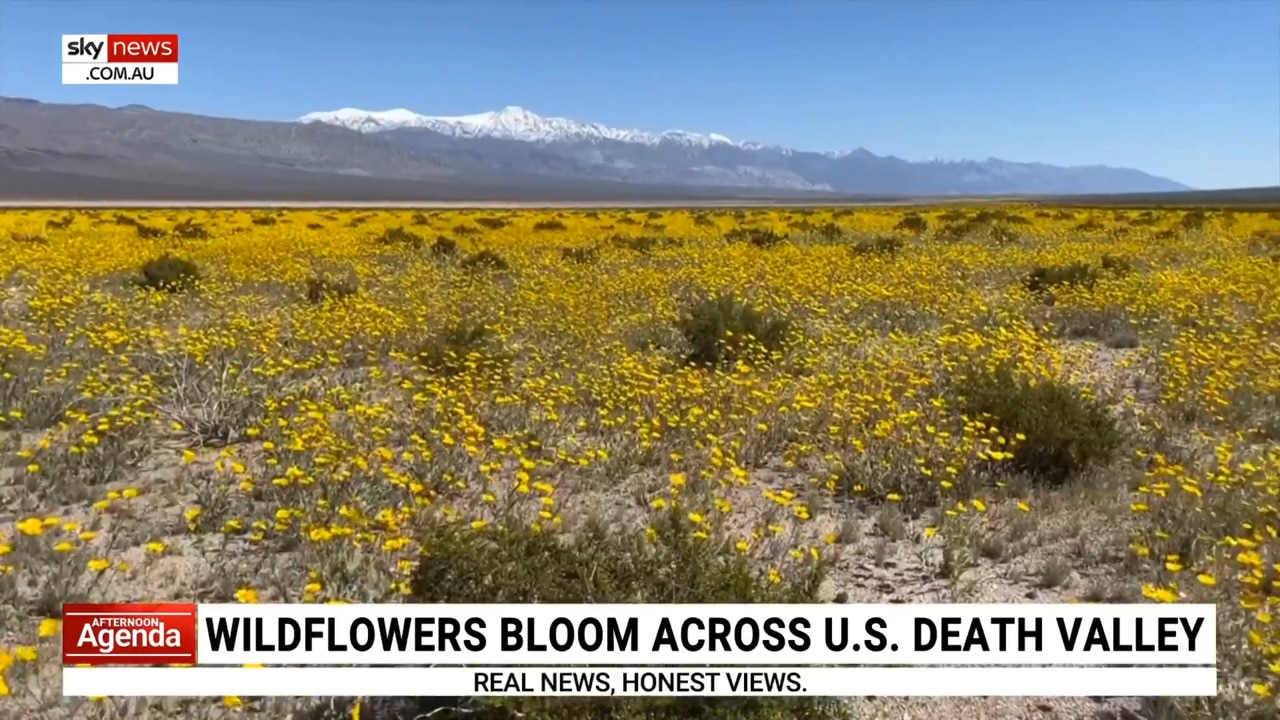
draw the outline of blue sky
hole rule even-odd
[[[1280,0],[992,0],[873,2],[869,0],[532,0],[502,3],[495,0],[178,0],[158,1],[0,0],[0,94],[54,102],[139,103],[160,109],[283,121],[312,111],[351,106],[374,110],[402,107],[429,114],[467,114],[519,104],[538,113],[648,130],[685,129],[819,150],[858,147],[908,158],[984,158],[1135,167],[1203,188],[1280,184]],[[179,86],[61,86],[59,63],[60,34],[178,32],[181,46]]]

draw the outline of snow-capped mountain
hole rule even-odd
[[[427,116],[405,109],[369,111],[352,108],[310,113],[299,119],[303,123],[317,122],[338,125],[362,132],[377,132],[403,128],[421,128],[459,138],[490,138],[531,142],[595,142],[606,140],[655,146],[663,141],[699,147],[718,145],[740,146],[720,134],[701,134],[675,130],[659,133],[637,130],[619,129],[596,123],[583,123],[568,118],[544,117],[519,106],[509,106],[500,110],[461,116]]]
[[[637,183],[729,187],[769,187],[811,191],[945,195],[959,194],[1143,192],[1182,189],[1177,183],[1118,168],[1062,168],[989,159],[984,161],[913,162],[892,156],[879,156],[862,147],[822,153],[751,141],[736,142],[721,134],[623,129],[560,117],[545,117],[522,107],[509,106],[499,110],[463,116],[430,116],[403,109],[372,111],[351,108],[307,114],[299,122],[338,126],[362,133],[372,141],[386,141],[435,158],[445,166],[475,165],[482,170]]]
[[[1131,169],[1097,166],[1064,167],[1001,160],[916,162],[859,148],[844,152],[822,153],[747,142],[735,144],[720,136],[623,130],[559,118],[545,118],[518,108],[461,117],[430,117],[403,110],[374,113],[351,109],[308,115],[305,123],[220,118],[130,106],[114,108],[85,104],[55,104],[0,96],[0,189],[18,187],[111,187],[113,180],[135,182],[151,199],[204,186],[217,196],[243,198],[271,188],[282,197],[299,197],[327,186],[330,197],[384,199],[434,193],[451,198],[564,196],[568,199],[666,197],[795,197],[794,193],[919,198],[952,195],[1051,195],[1145,193],[1186,190],[1182,184]]]

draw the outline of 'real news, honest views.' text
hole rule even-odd
[[[62,66],[63,84],[178,84],[179,40],[177,34],[80,34],[62,36]]]

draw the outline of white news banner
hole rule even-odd
[[[1216,665],[1216,612],[1212,604],[1088,604],[674,605],[337,605],[197,604],[197,665],[353,665],[624,666],[753,665],[757,666],[892,665],[1204,665]]]
[[[615,696],[619,697],[738,696],[771,697],[802,696],[827,697],[884,696],[913,697],[954,697],[1215,696],[1217,673],[1213,667],[947,667],[669,668],[637,667],[621,668],[289,667],[64,667],[63,694],[70,697],[195,697],[240,696],[244,697],[505,696]]]

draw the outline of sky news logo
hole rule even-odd
[[[62,35],[62,64],[63,84],[178,84],[179,40],[177,34],[110,34],[86,35]]]

